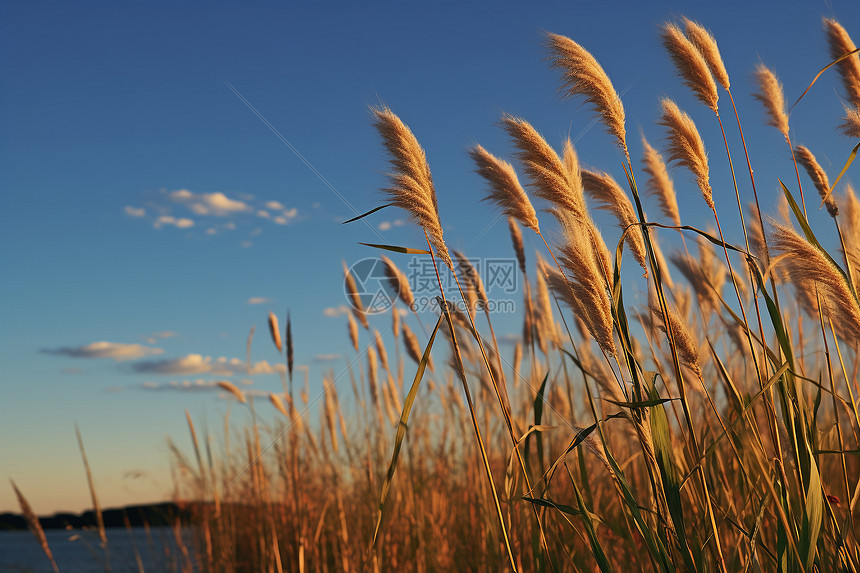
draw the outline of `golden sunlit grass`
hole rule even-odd
[[[195,541],[180,569],[193,562],[204,571],[596,571],[857,571],[860,561],[856,514],[860,488],[860,384],[860,309],[855,281],[860,254],[860,206],[847,183],[835,189],[809,149],[792,141],[781,83],[762,65],[755,74],[765,114],[760,121],[779,129],[835,221],[843,253],[825,251],[807,218],[802,179],[796,163],[764,208],[784,202],[792,220],[764,222],[753,170],[756,160],[785,152],[742,147],[755,200],[745,221],[730,146],[720,116],[718,89],[725,89],[737,120],[729,79],[714,37],[699,24],[686,20],[663,27],[664,43],[684,82],[719,121],[727,157],[710,159],[692,117],[665,97],[659,119],[667,135],[660,152],[645,141],[641,176],[628,155],[623,104],[597,60],[575,41],[551,33],[547,38],[550,66],[560,72],[563,96],[584,98],[619,146],[626,178],[617,180],[601,169],[582,169],[569,139],[559,153],[525,119],[504,115],[501,123],[517,150],[514,165],[476,145],[469,152],[488,187],[487,198],[507,218],[523,282],[522,335],[508,351],[498,346],[482,278],[463,252],[448,256],[427,156],[414,133],[390,108],[373,109],[374,121],[391,161],[387,197],[421,228],[438,274],[453,272],[467,314],[448,304],[440,280],[435,326],[418,337],[399,312],[415,300],[396,258],[383,257],[387,278],[400,294],[391,315],[394,346],[391,354],[365,314],[351,273],[343,268],[355,313],[347,315],[350,354],[345,376],[325,375],[323,397],[311,401],[308,379],[297,397],[292,384],[293,336],[287,319],[284,392],[266,395],[278,417],[227,381],[217,384],[247,408],[251,423],[198,437],[189,416],[196,466],[175,449],[179,499],[195,500]],[[828,19],[824,23],[845,95],[846,123],[860,106],[860,59],[845,29]],[[683,225],[674,187],[694,193],[689,177],[671,177],[663,157],[689,171],[717,226],[716,232]],[[538,233],[556,223],[560,239],[528,265],[520,225]],[[605,240],[590,217],[595,207],[612,211],[622,230]],[[729,212],[736,200],[742,232],[724,239],[717,207]],[[675,229],[684,236],[683,248],[663,258],[658,228]],[[639,181],[656,197],[666,225],[645,218]],[[625,253],[641,265],[633,286],[622,281],[621,260]],[[730,172],[736,193],[712,189],[711,172]],[[275,314],[268,320],[276,350],[285,351]],[[635,288],[647,293],[648,302],[636,304],[624,295]],[[352,395],[342,401],[334,387],[349,379]],[[547,208],[557,221],[539,221],[540,208]]]

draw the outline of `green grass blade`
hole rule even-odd
[[[430,356],[435,337],[445,315],[440,315],[428,341],[411,387],[405,399],[402,413],[398,425],[392,457],[383,486],[378,507],[379,511],[372,542],[371,549],[376,545],[382,521],[384,505],[397,464],[402,442],[406,433],[408,419]]]

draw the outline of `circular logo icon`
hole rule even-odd
[[[373,258],[366,258],[353,263],[348,272],[354,280],[356,292],[353,294],[347,278],[344,279],[344,294],[352,307],[370,314],[382,313],[390,308],[394,303],[399,295],[398,286],[389,279],[385,269],[386,265],[381,259]],[[354,296],[358,299],[361,308],[358,308]]]

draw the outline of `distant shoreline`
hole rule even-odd
[[[179,504],[172,502],[165,502],[156,504],[140,505],[133,505],[117,508],[102,509],[102,514],[105,527],[110,528],[118,527],[123,528],[128,526],[135,527],[151,526],[152,527],[174,525],[178,519],[182,525],[187,525],[190,521],[191,514],[195,508],[206,504],[192,502]],[[80,513],[59,512],[49,516],[40,516],[39,520],[43,529],[79,529],[96,526],[95,513],[91,510]],[[0,531],[15,531],[28,529],[26,519],[20,514],[7,512],[0,514]]]

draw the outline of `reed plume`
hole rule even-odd
[[[372,405],[376,408],[379,408],[378,391],[378,371],[377,354],[373,347],[369,347],[367,351],[367,363],[368,385],[370,392]]]
[[[580,313],[592,336],[607,354],[614,355],[616,351],[613,335],[613,327],[611,307],[606,288],[607,284],[605,270],[599,267],[606,261],[599,261],[592,247],[593,242],[588,229],[572,221],[564,226],[564,242],[559,246],[561,262],[566,271],[565,277],[569,286],[570,295],[564,297],[576,312]],[[571,295],[576,302],[570,304]]]
[[[523,119],[505,115],[502,120],[504,127],[518,150],[517,154],[531,182],[532,187],[538,196],[558,207],[566,210],[581,218],[586,217],[586,208],[578,164],[572,147],[563,160],[538,132],[533,126]]]
[[[789,136],[789,125],[788,116],[785,110],[785,103],[783,86],[773,71],[763,64],[758,64],[754,76],[759,88],[758,92],[753,94],[754,98],[760,101],[763,105],[767,114],[768,120],[767,124],[777,128],[787,140]]]
[[[376,349],[383,367],[386,371],[390,371],[388,360],[388,356],[383,342],[382,337],[378,330],[374,330],[374,336]]]
[[[794,146],[794,153],[797,160],[804,168],[809,176],[823,201],[831,217],[836,217],[838,214],[838,207],[834,198],[830,193],[830,186],[828,177],[810,150],[806,147],[801,145]]]
[[[277,316],[274,313],[270,312],[268,316],[268,324],[270,332],[271,337],[278,351],[281,352],[282,350],[282,343]]]
[[[414,301],[414,295],[409,283],[407,276],[387,257],[383,255],[381,258],[385,265],[385,272],[391,285],[396,291],[400,299],[408,308],[412,308]]]
[[[668,156],[670,161],[674,161],[690,170],[696,178],[699,187],[708,207],[713,211],[715,210],[709,178],[709,168],[707,155],[700,135],[692,119],[671,100],[667,98],[662,100],[663,115],[657,123],[667,128]]]
[[[359,349],[358,341],[359,342],[358,336],[359,332],[357,323],[351,314],[347,314],[348,322],[348,331],[351,343],[357,353]]]
[[[351,272],[347,267],[344,261],[342,263],[345,280],[345,284],[347,293],[350,298],[353,313],[358,319],[366,330],[369,330],[369,326],[355,280]]]
[[[336,411],[334,395],[334,386],[333,382],[326,378],[323,382],[323,386],[327,389],[324,393],[324,405],[325,423],[334,452],[338,452],[339,448],[336,430]]]
[[[840,126],[844,134],[850,137],[856,137],[860,138],[860,107],[851,109],[853,108],[846,107],[845,110],[846,116],[843,122]]]
[[[663,26],[662,37],[663,43],[678,70],[683,81],[693,92],[699,100],[713,111],[718,114],[718,92],[713,76],[703,55],[691,41],[685,36],[680,28],[675,23],[668,23]]]
[[[716,80],[728,91],[730,87],[730,82],[728,74],[724,64],[716,41],[711,32],[698,23],[683,16],[684,29],[687,37],[702,55],[707,63],[710,70]]]
[[[783,267],[792,283],[800,290],[807,282],[814,282],[830,314],[832,320],[841,327],[841,331],[852,336],[848,342],[855,343],[860,342],[860,305],[841,271],[819,249],[812,245],[791,228],[779,224],[772,220],[771,244],[774,251],[787,256],[781,258],[779,265]]]
[[[585,191],[597,202],[600,208],[610,211],[617,219],[621,229],[628,229],[625,239],[635,258],[642,268],[647,271],[647,254],[644,241],[634,207],[624,191],[608,173],[600,171],[584,169],[581,173]]]
[[[847,252],[844,253],[846,261],[852,272],[852,281],[856,289],[858,285],[857,269],[860,264],[860,202],[855,194],[853,187],[849,184],[845,184],[843,196],[841,200],[843,207],[843,213],[841,218],[843,223],[843,231],[845,234],[845,247]]]
[[[478,300],[486,307],[488,304],[488,298],[481,278],[474,266],[462,252],[455,251],[455,256],[458,265],[464,276],[474,292]]]
[[[749,202],[748,207],[750,214],[749,222],[747,223],[749,240],[752,253],[760,262],[762,266],[762,272],[770,267],[770,258],[766,241],[761,223],[762,219],[760,218],[758,209],[754,202]]]
[[[520,270],[524,275],[526,272],[526,268],[524,248],[522,235],[516,220],[512,217],[508,217],[508,224],[513,246]]]
[[[389,175],[389,187],[383,190],[389,197],[392,203],[408,212],[411,218],[427,232],[429,239],[437,254],[449,268],[453,270],[452,262],[443,238],[443,232],[439,217],[435,190],[425,152],[410,129],[388,107],[372,108],[375,119],[375,125],[390,156],[390,160],[393,170]]]
[[[235,385],[228,381],[217,381],[216,385],[228,392],[236,398],[239,402],[243,403],[247,402],[245,395]]]
[[[392,332],[395,339],[400,337],[401,324],[399,312],[397,308],[392,308]]]
[[[286,417],[289,419],[289,415],[285,406],[283,402],[278,395],[274,393],[270,393],[269,396],[270,401],[274,407]]]
[[[667,306],[666,311],[666,315],[668,318],[668,323],[672,330],[673,338],[682,362],[701,378],[702,372],[700,366],[700,359],[698,347],[695,338],[687,326],[686,322],[679,316],[677,312]],[[656,320],[655,324],[663,333],[667,332],[666,321],[663,314],[659,306],[652,304],[650,307],[652,313]]]
[[[520,221],[522,225],[539,233],[539,226],[536,213],[528,197],[520,184],[513,166],[509,163],[492,155],[479,144],[470,150],[470,155],[477,166],[477,171],[490,185],[490,194],[484,199],[494,203],[499,206],[504,214]]]
[[[402,332],[402,336],[405,348],[408,354],[416,364],[419,364],[422,358],[423,352],[418,342],[417,338],[407,324],[403,323],[401,328]],[[428,362],[428,366],[432,372],[433,368],[432,357]]]
[[[33,535],[48,558],[55,573],[59,573],[59,569],[54,559],[45,534],[40,522],[26,499],[17,487],[14,481],[9,479],[15,493],[20,507],[28,528]]]
[[[562,83],[561,90],[565,98],[580,94],[590,104],[610,135],[615,137],[619,146],[627,153],[625,118],[623,105],[606,73],[594,57],[580,45],[569,38],[557,34],[547,33],[547,45],[550,51],[549,59],[551,67],[560,69],[562,73]]]
[[[839,62],[837,66],[846,96],[855,108],[860,108],[860,53],[856,53]],[[843,26],[834,20],[825,18],[824,23],[825,34],[827,38],[831,58],[835,60],[857,49],[857,47]]]
[[[285,336],[286,334],[286,354],[289,378],[291,381],[292,379],[294,362],[294,351],[292,333],[290,315],[288,310],[287,316]]]
[[[643,136],[642,141],[644,151],[643,160],[645,173],[649,176],[646,187],[650,194],[656,197],[664,215],[677,226],[681,225],[680,217],[674,185],[662,156],[657,150],[653,148]]]

